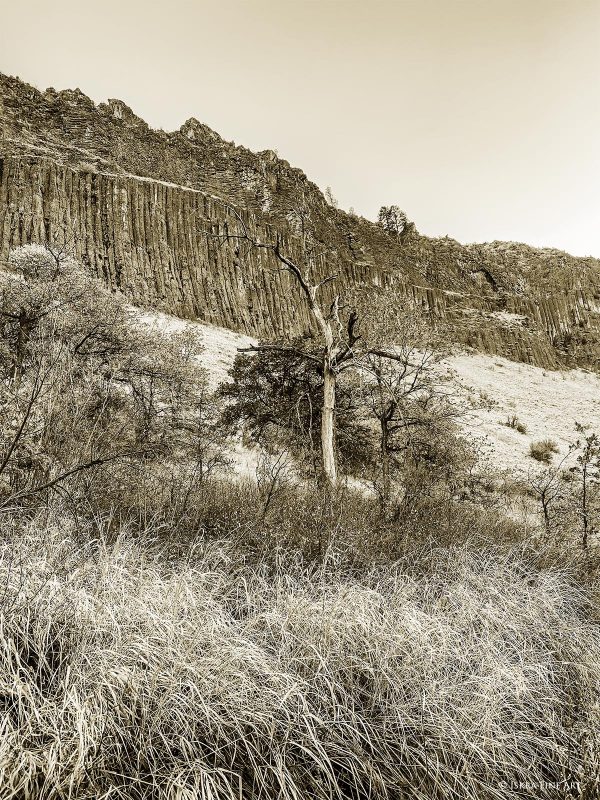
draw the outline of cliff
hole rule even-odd
[[[153,131],[124,104],[114,99],[97,106],[79,90],[40,92],[16,79],[0,75],[0,258],[5,260],[11,247],[31,241],[69,241],[78,256],[110,285],[126,292],[134,302],[261,336],[309,330],[307,309],[286,275],[271,272],[262,252],[214,238],[233,224],[228,205],[234,204],[252,230],[265,239],[279,235],[288,250],[300,258],[301,241],[317,252],[311,267],[316,277],[337,274],[336,291],[350,286],[382,286],[410,299],[430,311],[433,320],[445,318],[454,339],[482,350],[547,367],[578,364],[596,367],[599,351],[600,261],[512,243],[462,245],[451,239],[429,239],[412,228],[405,236],[389,235],[377,224],[333,208],[303,173],[269,151],[255,153],[226,141],[193,118],[175,132]]]

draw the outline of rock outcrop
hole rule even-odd
[[[119,99],[96,105],[79,90],[40,92],[16,79],[0,75],[0,258],[5,260],[11,247],[33,241],[65,241],[106,283],[127,293],[134,302],[261,336],[308,331],[310,324],[307,309],[286,274],[274,273],[265,253],[234,241],[224,242],[218,237],[237,224],[230,207],[234,205],[252,231],[265,240],[279,236],[285,248],[299,258],[307,243],[316,254],[310,266],[317,278],[336,273],[336,291],[349,287],[383,286],[426,309],[433,320],[445,318],[455,340],[483,350],[547,367],[578,364],[596,367],[599,351],[600,261],[512,243],[462,245],[450,238],[434,239],[419,235],[412,225],[407,236],[392,236],[380,226],[332,207],[305,175],[269,150],[257,154],[226,141],[205,125],[191,118],[176,132],[154,131]]]

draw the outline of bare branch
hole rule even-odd
[[[117,460],[147,454],[151,450],[141,450],[139,451],[129,451],[118,453],[96,458],[84,463],[78,465],[64,472],[55,478],[41,485],[35,486],[30,489],[21,491],[9,496],[0,506],[1,510],[10,502],[28,497],[54,487],[58,484],[77,473]]]

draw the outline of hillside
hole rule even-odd
[[[454,340],[486,352],[548,368],[598,365],[599,341],[600,261],[592,258],[576,258],[557,250],[541,250],[520,244],[496,242],[465,246],[451,239],[429,239],[410,226],[403,235],[391,235],[375,224],[332,207],[307,176],[271,151],[255,153],[226,141],[193,118],[175,132],[154,131],[118,99],[97,106],[79,90],[41,92],[17,79],[0,75],[0,258],[5,260],[11,246],[50,239],[71,243],[78,257],[113,287],[122,289],[134,303],[257,336],[309,331],[308,311],[290,288],[287,276],[269,274],[260,253],[243,250],[234,242],[222,244],[206,234],[224,233],[233,222],[227,205],[235,203],[252,230],[265,239],[278,235],[289,252],[300,258],[299,212],[303,220],[306,238],[318,252],[312,267],[317,275],[337,274],[336,288],[384,286],[430,311],[433,320],[443,317]]]
[[[549,437],[556,442],[558,453],[554,459],[555,464],[561,462],[566,468],[574,463],[575,455],[569,456],[569,449],[581,435],[576,432],[576,422],[588,426],[593,430],[600,430],[600,376],[580,369],[550,371],[528,364],[516,363],[502,357],[458,351],[442,360],[439,366],[440,372],[450,376],[453,391],[465,414],[458,420],[462,435],[472,442],[482,460],[488,463],[491,469],[500,472],[509,470],[513,478],[524,478],[539,471],[544,466],[530,457],[529,448],[532,443]],[[226,381],[238,350],[256,342],[249,337],[226,329],[195,322],[193,328],[199,336],[203,349],[197,360],[206,371],[210,386],[214,389]],[[161,313],[147,312],[141,317],[154,331],[169,334],[183,330],[186,324],[184,320]],[[240,447],[233,454],[235,470],[242,474],[255,474],[257,454]],[[511,417],[516,417],[525,428],[524,434],[506,424]]]

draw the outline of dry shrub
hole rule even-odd
[[[520,421],[516,415],[509,415],[505,423],[506,426],[517,431],[522,434],[527,434],[527,428],[525,424]]]
[[[531,457],[538,461],[548,464],[551,463],[553,454],[555,454],[559,452],[557,443],[550,439],[546,439],[530,443],[530,449],[529,453]]]

